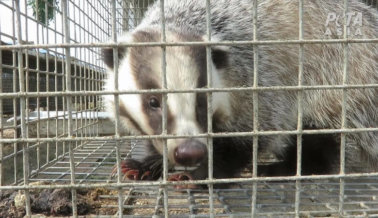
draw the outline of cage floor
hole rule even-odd
[[[81,147],[74,150],[75,164],[76,183],[116,182],[109,177],[116,162],[115,141],[98,141],[88,143]],[[339,216],[339,200],[340,186],[339,179],[326,179],[328,180],[305,181],[301,182],[299,213],[301,217],[312,217]],[[256,208],[255,213],[260,217],[291,217],[295,215],[295,205],[296,183],[292,181],[282,181],[278,182],[257,182]],[[343,216],[378,216],[378,177],[345,179],[343,211]],[[252,184],[236,184],[228,189],[214,189],[213,200],[213,212],[216,217],[247,217],[251,215],[252,195]],[[132,217],[147,217],[164,215],[163,196],[163,189],[153,186],[147,187],[133,187],[123,190],[124,215]],[[200,190],[190,189],[179,191],[169,187],[168,192],[168,212],[170,216],[175,217],[189,216],[194,217],[207,217],[210,212],[209,190]],[[69,160],[67,156],[48,167],[31,178],[30,182],[41,181],[59,183],[65,183],[70,181],[70,175]],[[129,155],[136,159],[143,156],[144,151],[140,143],[131,142],[121,145],[122,159]],[[105,193],[99,195],[99,201],[106,200],[107,203],[101,206],[105,208],[110,208],[116,213],[118,206],[118,192],[114,191]],[[106,215],[101,213],[97,215]]]

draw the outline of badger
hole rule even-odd
[[[340,42],[332,43],[304,43],[300,49],[300,43],[263,43],[256,45],[245,43],[223,44],[215,43],[210,46],[211,60],[209,73],[207,66],[206,45],[200,43],[183,46],[166,46],[164,55],[160,46],[119,46],[118,85],[120,91],[150,90],[164,88],[162,82],[162,59],[165,55],[166,86],[168,90],[185,90],[208,87],[208,82],[214,88],[252,87],[255,75],[258,87],[269,87],[264,90],[257,90],[258,131],[294,131],[298,129],[298,98],[301,98],[301,130],[352,130],[362,128],[366,131],[323,131],[323,133],[302,135],[302,175],[339,173],[341,141],[345,139],[346,172],[354,172],[363,169],[376,170],[378,163],[378,131],[374,130],[378,125],[378,89],[370,84],[378,84],[378,45],[374,43],[351,42],[346,45]],[[254,11],[257,6],[256,36],[259,41],[297,40],[299,36],[299,1],[261,0],[255,6],[252,0],[218,0],[210,2],[210,26],[211,42],[226,42],[249,41],[254,38]],[[203,92],[166,93],[167,125],[167,134],[190,137],[166,139],[168,166],[184,166],[188,171],[171,176],[170,180],[199,180],[208,178],[208,139],[194,136],[208,132],[208,95]],[[320,0],[303,2],[303,40],[322,39],[340,39],[344,37],[343,27],[346,20],[347,34],[348,39],[376,39],[378,35],[377,11],[356,0],[349,0],[348,13],[344,16],[343,0]],[[118,110],[123,134],[148,135],[158,135],[162,133],[162,114],[163,94],[157,92],[141,94],[119,94],[119,107],[115,108],[114,95],[104,95],[107,110],[114,117]],[[165,0],[164,9],[166,43],[208,42],[206,18],[206,0]],[[242,89],[233,91],[213,92],[211,102],[212,132],[217,133],[254,132],[253,90]],[[231,137],[213,137],[213,178],[235,178],[252,160],[253,136]],[[258,135],[258,150],[274,154],[281,161],[268,165],[258,166],[258,174],[266,176],[295,175],[297,167],[297,134],[276,134]],[[137,180],[155,180],[162,176],[164,139],[150,139],[145,146],[149,152],[143,160],[129,159],[122,162],[121,168],[126,178]],[[162,42],[160,1],[158,1],[149,8],[140,24],[132,31],[124,34],[117,42],[126,43]],[[103,48],[103,57],[109,71],[104,90],[115,91],[113,48]],[[312,89],[274,89],[274,87],[295,87],[299,84],[305,87],[320,86]],[[368,86],[343,89],[343,85]],[[299,69],[303,76],[299,82]],[[256,76],[253,70],[257,62]],[[254,62],[254,51],[258,58]],[[343,110],[343,98],[346,106]]]

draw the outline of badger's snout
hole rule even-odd
[[[175,148],[174,152],[174,156],[175,162],[183,166],[193,166],[201,162],[206,158],[207,152],[206,145],[199,141],[200,140],[196,140],[190,139],[192,140],[186,140],[177,147]]]

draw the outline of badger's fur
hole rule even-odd
[[[161,47],[121,47],[119,51],[119,90],[161,89],[162,53]],[[264,44],[258,46],[258,87],[298,86],[299,56],[299,44]],[[211,41],[244,41],[253,39],[253,14],[254,6],[251,0],[211,0]],[[212,87],[241,87],[252,86],[254,74],[253,45],[212,46]],[[168,89],[188,89],[206,87],[206,48],[202,46],[167,46],[166,51],[166,76]],[[201,41],[206,40],[206,0],[166,0],[165,4],[166,42]],[[343,84],[344,48],[342,43],[323,44],[303,44],[303,86]],[[213,132],[242,132],[253,131],[253,110],[252,91],[214,92],[212,102]],[[207,99],[204,93],[167,94],[167,134],[192,135],[207,132]],[[259,40],[281,40],[298,39],[299,33],[298,1],[260,0],[258,4],[257,36]],[[260,131],[297,130],[298,103],[297,91],[284,90],[258,91],[258,122]],[[341,129],[343,89],[313,89],[302,91],[303,129]],[[131,129],[134,134],[161,134],[161,94],[144,94],[140,95],[119,95],[119,112],[124,129]],[[315,1],[305,0],[303,7],[303,39],[328,39],[343,38],[336,33],[343,25],[343,0],[323,0]],[[302,174],[326,174],[339,172],[340,133],[335,134],[303,135]],[[214,138],[214,178],[233,177],[252,160],[252,137]],[[346,85],[378,84],[378,45],[374,43],[351,43],[347,45],[348,59]],[[345,128],[378,128],[378,88],[356,88],[347,90]],[[199,166],[189,173],[192,179],[205,179],[208,173],[206,138],[191,139],[167,139],[169,165]],[[264,175],[290,175],[296,172],[296,135],[276,135],[272,136],[258,136],[259,148],[272,152],[284,162],[257,169]],[[346,160],[348,172],[357,170],[351,166],[368,166],[376,170],[378,161],[378,134],[375,130],[346,134]],[[377,11],[355,0],[350,0],[348,8],[350,15],[349,38],[378,38]],[[121,38],[119,42],[161,42],[160,3],[155,3],[147,12],[141,24],[134,30]],[[135,168],[139,174],[134,179],[156,179],[161,176],[163,140],[151,140],[149,146],[152,154],[143,161],[128,160],[126,169]],[[110,67],[105,89],[114,91],[113,49],[104,49],[105,63]],[[106,95],[107,110],[114,115],[114,97]],[[332,18],[335,14],[338,20]]]

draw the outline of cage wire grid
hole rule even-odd
[[[127,92],[116,89],[110,93],[102,90],[106,76],[104,65],[101,60],[101,48],[110,46],[116,49],[118,35],[137,26],[152,0],[79,1],[67,0],[54,1],[46,0],[35,0],[35,8],[44,8],[45,14],[33,16],[33,9],[28,0],[0,1],[1,18],[0,23],[0,164],[0,192],[22,190],[24,210],[26,215],[36,214],[33,208],[34,194],[46,190],[69,189],[71,206],[69,213],[75,216],[81,215],[81,198],[83,190],[97,190],[95,201],[100,203],[99,209],[88,214],[140,217],[162,216],[177,217],[187,216],[198,217],[238,217],[261,216],[267,217],[332,216],[378,216],[378,173],[347,174],[343,171],[345,163],[341,163],[341,173],[336,175],[301,176],[301,157],[297,161],[297,176],[285,177],[257,177],[257,144],[259,136],[288,134],[297,136],[297,149],[301,153],[301,136],[305,134],[340,133],[344,138],[347,133],[378,131],[377,127],[370,128],[348,129],[345,125],[345,113],[342,113],[343,125],[340,129],[303,130],[300,124],[296,130],[274,131],[258,131],[257,91],[289,90],[298,92],[298,124],[302,123],[302,108],[301,92],[306,90],[327,89],[340,89],[344,92],[343,105],[345,109],[347,90],[361,88],[378,88],[378,84],[350,85],[346,83],[348,62],[344,62],[344,80],[342,85],[305,86],[300,83],[303,73],[303,46],[307,43],[342,43],[346,52],[348,43],[377,43],[378,39],[348,39],[345,29],[343,38],[331,40],[303,39],[302,15],[303,1],[299,0],[299,31],[298,40],[288,40],[262,41],[257,38],[257,8],[254,9],[254,35],[252,41],[226,42],[211,42],[209,5],[211,1],[207,0],[207,42],[193,42],[171,43],[165,41],[165,32],[162,31],[162,43],[120,44],[124,46],[161,46],[165,59],[165,47],[172,46],[207,45],[207,64],[211,58],[210,45],[253,44],[254,52],[254,75],[258,73],[258,45],[281,44],[299,44],[299,86],[259,87],[255,76],[252,87],[232,88],[212,88],[210,81],[207,88],[190,90],[167,90],[165,77],[162,78],[163,89]],[[226,133],[213,133],[211,126],[211,108],[208,108],[208,133],[191,136],[169,135],[165,130],[162,135],[146,136],[120,136],[119,131],[119,120],[114,124],[109,121],[101,100],[101,95],[114,95],[116,99],[122,94],[163,93],[207,93],[208,104],[214,92],[247,91],[253,92],[254,110],[254,130],[250,132]],[[164,176],[159,181],[143,182],[124,182],[121,177],[110,177],[114,165],[121,162],[125,158],[142,158],[145,152],[143,144],[146,139],[161,138],[166,139],[173,138],[204,137],[208,139],[209,161],[212,162],[212,138],[227,136],[253,136],[253,171],[245,171],[242,178],[213,180],[211,172],[207,180],[178,182],[167,182],[168,170],[165,149]],[[172,187],[176,184],[208,184],[208,190],[186,189],[179,192]],[[216,189],[212,186],[217,183],[234,183],[230,189]],[[377,1],[365,2],[378,8]],[[163,127],[167,125],[167,118],[163,114]],[[341,150],[345,150],[345,140],[341,141]],[[165,30],[164,16],[160,27]],[[164,76],[166,70],[164,63],[162,71]],[[348,1],[344,2],[346,14]],[[164,1],[160,0],[160,5],[164,7]],[[113,61],[118,62],[118,54]],[[208,63],[208,73],[212,69]],[[209,171],[213,171],[211,163]],[[166,97],[163,103],[165,109]]]

